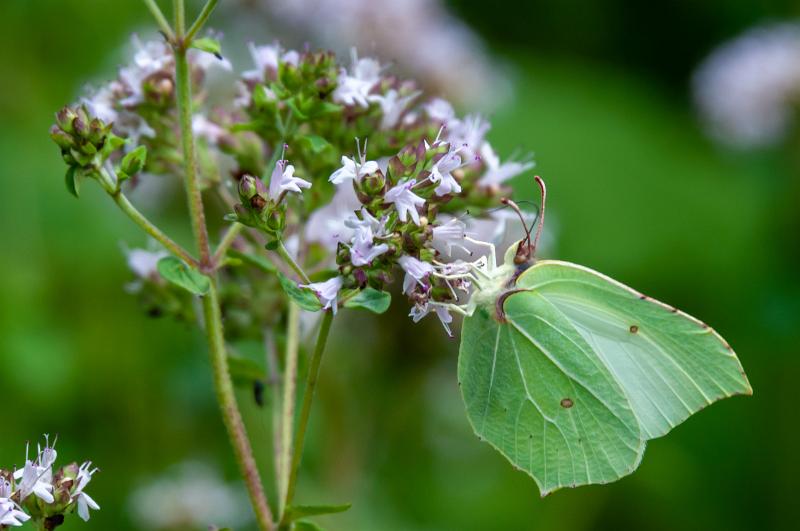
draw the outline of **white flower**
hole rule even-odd
[[[87,522],[90,518],[89,509],[96,510],[100,509],[99,505],[87,494],[84,491],[92,476],[98,469],[96,468],[90,470],[91,462],[85,462],[80,466],[75,487],[71,494],[72,499],[76,501],[77,505],[77,512],[80,518]]]
[[[783,138],[791,126],[792,117],[800,100],[800,25],[783,23],[774,25],[754,28],[712,53],[694,75],[693,84],[695,100],[710,132],[720,140],[738,147],[749,147],[769,145]]]
[[[480,155],[487,167],[486,171],[476,183],[480,186],[485,186],[499,185],[521,173],[530,169],[536,165],[532,162],[528,162],[524,163],[520,162],[510,161],[501,164],[498,157],[488,142],[484,142],[480,150]]]
[[[405,272],[403,284],[403,291],[408,294],[412,293],[416,284],[418,284],[423,287],[426,287],[425,281],[429,275],[435,271],[432,265],[411,256],[404,255],[397,261]]]
[[[442,98],[435,98],[425,104],[424,108],[429,117],[434,121],[439,122],[442,124],[449,124],[455,117],[455,112],[450,102]]]
[[[393,203],[397,211],[400,221],[407,222],[409,212],[415,225],[420,225],[420,217],[417,208],[425,203],[424,199],[414,194],[411,190],[416,184],[416,179],[412,179],[408,181],[401,182],[386,192],[385,197],[386,202]]]
[[[5,497],[0,497],[0,526],[22,526],[24,522],[30,519],[30,516],[23,512],[15,502]]]
[[[362,208],[363,221],[354,217],[344,222],[356,230],[349,247],[351,261],[354,266],[360,266],[367,265],[373,261],[376,257],[388,251],[389,247],[387,243],[374,244],[375,231],[383,232],[383,224],[375,218],[364,208]]]
[[[203,463],[190,461],[172,467],[163,474],[136,488],[130,498],[129,507],[139,529],[156,530],[194,530],[207,529],[211,521],[217,526],[238,529],[248,524],[252,514],[246,502],[246,492],[236,483],[226,484],[219,472]]]
[[[337,276],[326,281],[301,285],[299,287],[312,289],[320,300],[323,305],[323,309],[331,309],[335,316],[338,307],[337,300],[338,295],[343,283],[342,277]]]
[[[440,305],[426,302],[423,304],[415,304],[412,308],[409,314],[415,324],[430,313],[433,308],[449,337],[454,337],[449,326],[453,319],[448,310]]]
[[[374,161],[365,161],[365,154],[359,153],[360,162],[343,155],[341,159],[342,167],[337,170],[329,177],[329,181],[337,185],[341,184],[349,180],[353,180],[360,181],[364,176],[369,175],[378,171],[379,167],[378,163]]]
[[[370,92],[380,79],[380,72],[381,68],[379,62],[371,58],[358,59],[355,47],[351,50],[352,58],[351,73],[342,67],[338,79],[338,84],[332,95],[333,101],[349,106],[357,105],[365,108],[369,106],[368,97]]]
[[[90,95],[81,99],[82,103],[86,106],[91,115],[98,118],[107,124],[117,121],[118,112],[115,108],[115,103],[119,92],[123,89],[118,81],[112,81],[95,90],[88,89]]]
[[[173,57],[166,43],[162,41],[149,41],[143,44],[135,34],[132,40],[136,50],[132,63],[120,69],[119,77],[131,94],[119,102],[124,106],[135,105],[142,102],[144,97],[143,83],[147,78],[155,73],[163,70],[171,64]]]
[[[151,250],[135,248],[131,249],[122,248],[126,255],[128,268],[139,278],[145,280],[149,280],[158,277],[157,264],[163,258],[170,254],[163,250]]]
[[[301,193],[303,188],[310,188],[312,183],[297,177],[293,177],[294,169],[294,165],[286,165],[287,160],[278,160],[271,176],[269,186],[269,194],[272,199],[277,201],[283,193],[290,192]]]
[[[210,120],[204,114],[195,114],[192,119],[192,128],[193,132],[197,138],[202,138],[213,144],[217,144],[227,133],[226,129]]]
[[[431,170],[430,181],[439,184],[435,190],[436,195],[445,195],[451,193],[461,193],[461,186],[451,173],[463,165],[459,152],[462,148],[454,148],[452,143],[448,152],[434,164]]]
[[[454,145],[463,146],[467,160],[473,158],[484,141],[484,137],[490,128],[490,124],[479,115],[467,115],[463,120],[455,119],[446,124],[445,134],[447,141]]]
[[[348,225],[348,219],[352,217],[354,211],[361,205],[352,186],[341,186],[336,188],[336,193],[329,204],[314,211],[305,226],[306,241],[319,243],[332,252],[336,251],[338,243],[350,241],[354,232],[353,228]]]
[[[440,225],[434,226],[432,230],[433,238],[432,242],[435,248],[440,249],[445,249],[448,256],[452,254],[452,248],[455,246],[469,252],[467,248],[464,246],[466,234],[466,226],[463,222],[456,218],[452,218]]]
[[[24,468],[15,472],[13,478],[19,481],[17,487],[20,497],[20,502],[24,501],[31,493],[35,495],[46,503],[51,503],[55,500],[52,493],[53,487],[50,482],[52,479],[52,471],[49,466],[45,467],[39,465],[41,453],[34,462],[26,459]]]
[[[369,101],[378,103],[382,110],[383,115],[381,121],[380,127],[385,130],[396,126],[407,107],[421,92],[415,92],[401,98],[397,89],[390,89],[383,95],[372,95],[368,97]]]
[[[275,43],[270,45],[257,46],[250,42],[248,45],[251,57],[255,66],[254,69],[243,72],[242,77],[248,81],[261,82],[265,81],[267,72],[273,75],[277,72],[280,61],[296,66],[299,61],[299,54],[295,51],[289,51],[281,55],[281,48],[279,44]]]

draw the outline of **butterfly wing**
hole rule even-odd
[[[610,482],[629,474],[638,466],[647,440],[662,435],[700,409],[718,399],[752,392],[738,360],[723,339],[701,322],[591,270],[567,262],[540,261],[520,276],[515,285],[521,290],[505,298],[500,319],[494,307],[480,306],[464,322],[459,362],[459,380],[468,415],[475,432],[535,479],[543,495],[561,487]]]
[[[569,323],[568,331],[577,331],[623,389],[647,439],[660,437],[694,413],[717,400],[737,394],[752,394],[751,388],[740,363],[730,346],[706,324],[676,309],[645,296],[626,286],[588,268],[561,261],[540,261],[517,279],[517,287],[529,289],[540,297]]]

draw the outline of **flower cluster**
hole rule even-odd
[[[82,520],[89,521],[89,509],[98,510],[100,506],[84,491],[96,470],[89,461],[82,464],[72,463],[55,470],[53,468],[57,455],[55,448],[55,441],[50,445],[49,440],[47,436],[44,448],[37,446],[37,454],[30,460],[27,450],[24,468],[12,471],[0,470],[0,529],[21,526],[29,520],[44,524],[46,529],[53,529],[63,523],[65,514],[76,512]]]
[[[510,192],[507,181],[534,166],[531,161],[501,162],[485,137],[491,125],[480,115],[458,116],[449,101],[425,96],[415,82],[397,77],[375,59],[352,54],[343,64],[329,51],[285,50],[278,44],[249,47],[253,65],[230,83],[229,96],[210,105],[200,90],[192,127],[199,141],[201,167],[206,160],[204,187],[229,209],[225,218],[249,227],[232,245],[231,265],[222,272],[232,287],[223,292],[224,311],[233,320],[248,314],[242,327],[260,335],[265,324],[252,316],[268,313],[256,307],[256,300],[274,306],[274,300],[257,294],[281,289],[275,276],[242,272],[237,265],[266,250],[282,254],[294,268],[269,267],[295,279],[300,288],[316,293],[322,308],[335,310],[367,288],[385,293],[399,270],[404,276],[403,291],[412,304],[410,315],[415,321],[430,313],[437,314],[449,333],[449,310],[470,292],[469,266],[456,259],[487,250],[468,229],[468,223],[485,220],[496,234],[501,217],[491,213]],[[93,120],[124,140],[126,154],[118,168],[109,168],[119,181],[130,174],[128,156],[145,146],[148,156],[135,168],[147,174],[162,173],[176,162],[175,114],[167,105],[173,98],[172,50],[159,42],[140,43],[132,65],[120,69],[119,78],[82,101]],[[147,273],[138,275],[137,288],[162,290],[154,266],[158,259],[151,255]],[[217,58],[198,52],[191,65],[200,81]]]

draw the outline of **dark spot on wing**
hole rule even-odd
[[[573,400],[567,397],[568,398],[563,398],[560,402],[561,407],[562,407],[566,409],[572,408],[574,404]]]
[[[639,331],[639,327],[638,326],[634,324],[635,325],[631,325],[629,328],[630,333],[635,334]]]

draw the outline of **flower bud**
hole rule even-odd
[[[63,150],[67,150],[71,148],[76,147],[74,141],[71,135],[70,135],[58,126],[53,124],[50,131],[50,135],[54,142]]]
[[[250,175],[244,175],[239,182],[239,194],[240,198],[244,201],[248,201],[257,194],[256,178]]]
[[[66,106],[56,113],[56,122],[59,128],[67,133],[73,132],[73,121],[77,116],[73,109]]]
[[[140,172],[146,163],[147,149],[145,146],[138,146],[137,148],[125,155],[121,163],[121,170],[128,176],[132,176]]]
[[[285,217],[284,212],[279,209],[273,209],[269,214],[266,221],[266,225],[267,229],[274,233],[278,233],[282,232],[285,226]],[[254,196],[257,197],[261,196]]]

